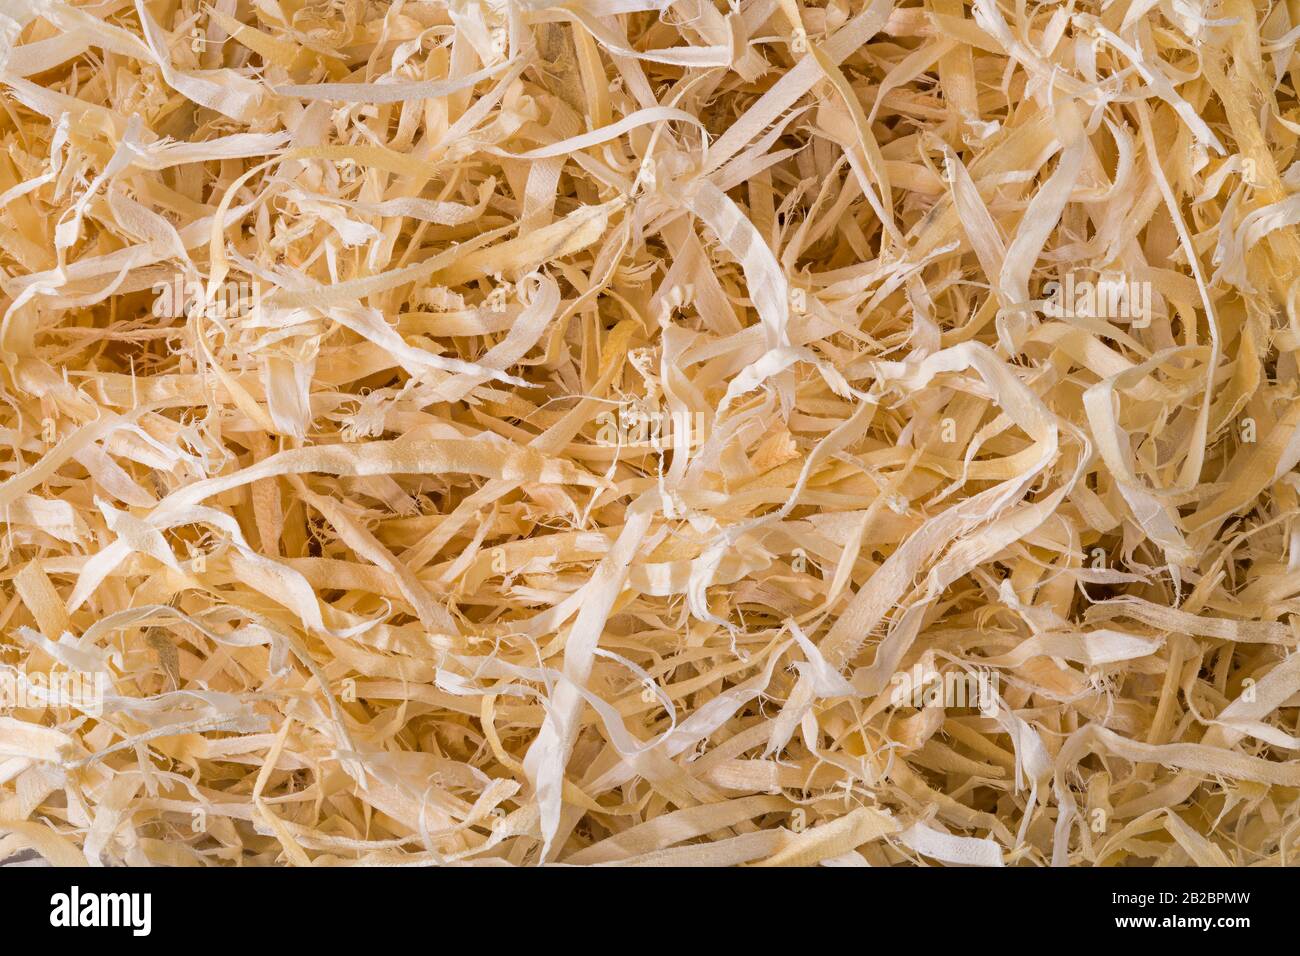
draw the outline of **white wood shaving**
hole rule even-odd
[[[1271,865],[1294,863],[1300,824],[1300,388],[1299,6],[1292,4],[835,0],[330,0],[3,0],[0,30],[0,859],[33,852],[52,864],[209,865]]]

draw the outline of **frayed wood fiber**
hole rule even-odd
[[[4,0],[0,29],[0,859],[33,852],[53,864],[208,865],[1289,865],[1300,830],[1300,410],[1299,4],[1149,0],[1031,4],[992,0],[518,0]]]

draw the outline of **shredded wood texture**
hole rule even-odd
[[[55,864],[1259,865],[1292,863],[1300,830],[1300,615],[1299,164],[1300,2],[767,0],[104,0],[0,2],[0,548],[0,680],[0,859],[32,850]],[[93,678],[96,695],[55,693],[70,677]]]

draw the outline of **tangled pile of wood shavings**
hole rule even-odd
[[[55,864],[408,864],[1251,865],[1292,863],[1300,830],[1300,495],[1298,70],[1300,2],[892,0],[7,0],[0,8],[0,548],[0,859],[31,850]]]

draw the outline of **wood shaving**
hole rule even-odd
[[[53,864],[206,865],[1270,865],[1294,863],[1300,823],[1300,415],[1298,6],[1241,0],[1043,4],[948,0],[528,0],[6,0],[0,7],[0,519],[0,704],[0,859],[33,851]]]

